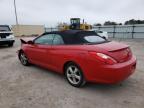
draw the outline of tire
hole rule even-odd
[[[9,43],[8,46],[11,47],[15,44],[13,43]]]
[[[70,84],[75,87],[80,87],[84,86],[86,82],[82,71],[80,68],[80,67],[73,63],[69,63],[65,68],[65,76],[67,80],[69,83]]]
[[[19,55],[20,63],[21,61],[22,65],[26,66],[30,65],[30,64],[27,57],[23,51],[21,51]]]

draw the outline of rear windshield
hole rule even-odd
[[[94,32],[87,32],[81,33],[80,31],[80,33],[68,35],[66,36],[64,36],[64,40],[65,44],[98,44],[108,42],[108,40],[106,40],[106,39],[99,36]]]
[[[0,31],[10,31],[10,30],[9,26],[0,26]]]
[[[83,38],[86,42],[87,43],[101,43],[107,41],[105,39],[100,37],[96,35],[92,35],[88,36],[84,36]]]

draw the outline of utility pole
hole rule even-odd
[[[16,21],[16,25],[18,25],[18,21],[17,12],[16,4],[16,0],[14,0],[14,4],[15,14]]]

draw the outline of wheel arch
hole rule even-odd
[[[87,81],[83,70],[82,69],[79,64],[74,61],[69,61],[65,62],[65,64],[63,66],[63,74],[66,75],[65,72],[67,71],[65,71],[67,66],[69,66],[67,65],[71,63],[77,66],[80,70],[83,77],[81,78],[83,78],[83,82],[82,83],[79,87],[84,85]],[[74,86],[74,85],[73,84],[73,86]],[[75,87],[76,87],[76,86],[75,85]]]
[[[78,65],[78,69],[79,67],[82,72],[83,72],[82,68],[81,67],[77,62],[70,60],[68,61],[66,61],[63,66],[63,74],[65,74],[65,70],[68,65],[68,64],[72,63],[76,65],[77,67]]]
[[[68,65],[68,64],[73,63],[77,65],[78,64],[71,60],[67,61],[63,64],[63,74],[65,74],[65,70]]]

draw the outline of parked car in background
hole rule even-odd
[[[94,31],[73,30],[70,30],[66,31],[61,31],[44,33],[44,34],[32,40],[28,41],[21,39],[21,43],[22,43],[20,50],[18,52],[18,57],[22,64],[26,66],[30,64],[35,64],[49,69],[59,73],[65,75],[65,76],[67,80],[72,86],[79,87],[83,85],[87,82],[97,82],[102,83],[113,84],[118,83],[126,79],[132,74],[134,73],[136,66],[136,59],[134,55],[133,55],[129,46],[121,43],[110,41],[100,36]]]
[[[107,39],[108,39],[108,33],[106,31],[96,30],[95,31],[99,36],[104,37]]]
[[[14,37],[13,32],[10,27],[11,26],[5,25],[0,25],[0,45],[9,45],[7,46],[12,47],[15,41]]]

